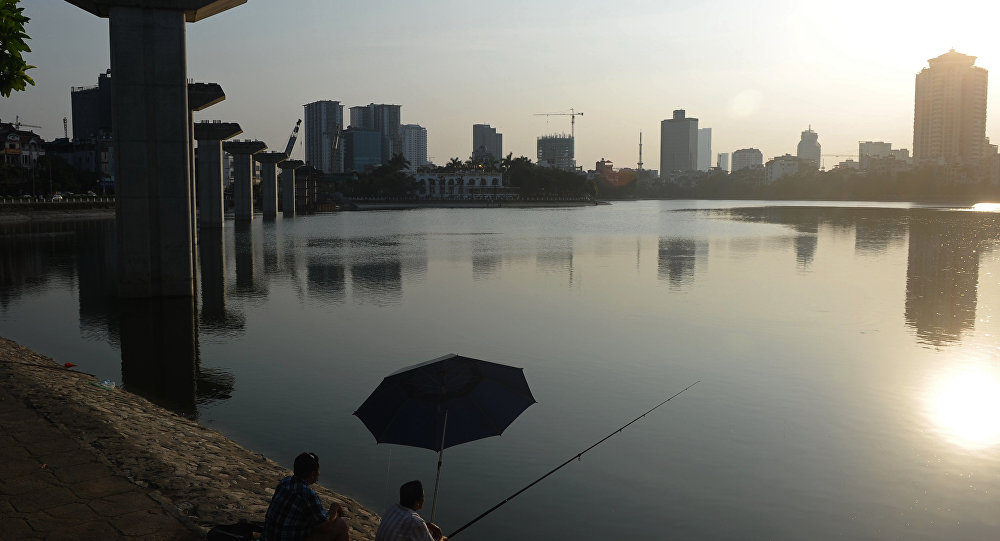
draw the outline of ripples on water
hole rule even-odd
[[[995,204],[957,210],[900,206],[698,202],[618,202],[612,206],[551,210],[436,210],[348,213],[295,218],[200,232],[198,299],[120,302],[116,297],[114,229],[110,221],[0,227],[0,333],[98,376],[123,381],[127,389],[224,432],[282,463],[306,448],[323,455],[325,481],[381,511],[401,480],[433,478],[433,453],[398,447],[379,447],[351,413],[384,376],[403,366],[453,352],[523,367],[538,401],[503,435],[446,451],[438,521],[454,528],[696,378],[704,383],[604,444],[468,531],[476,539],[508,539],[528,529],[530,538],[660,538],[659,531],[684,538],[984,539],[1000,536],[996,494],[1000,493],[1000,346],[995,329],[1000,292],[1000,221]]]

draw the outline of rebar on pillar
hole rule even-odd
[[[278,163],[285,161],[289,157],[283,152],[262,152],[254,155],[254,159],[261,164],[261,209],[264,218],[272,218],[276,217],[278,208],[278,194],[276,170]]]
[[[222,143],[226,140],[242,133],[242,129],[238,123],[214,121],[205,121],[194,124],[194,136],[198,142],[197,165],[197,192],[198,224],[199,228],[221,228],[224,222],[223,173],[223,156]]]
[[[261,141],[253,140],[242,140],[240,141],[228,141],[223,143],[223,149],[233,157],[233,169],[234,185],[233,189],[234,215],[236,221],[251,221],[253,217],[253,155],[267,148],[266,144]]]
[[[295,215],[296,211],[296,169],[301,168],[305,163],[300,160],[287,160],[278,164],[278,167],[282,169],[280,177],[282,212],[285,217],[290,217]]]

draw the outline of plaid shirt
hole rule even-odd
[[[293,541],[306,539],[315,527],[328,519],[317,494],[302,480],[294,476],[290,476],[283,479],[277,486],[265,516],[264,539],[268,541]]]
[[[424,521],[417,512],[399,504],[395,504],[385,512],[375,535],[375,541],[434,541]]]

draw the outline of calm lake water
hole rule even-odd
[[[431,493],[437,456],[430,451],[378,444],[353,413],[386,374],[451,352],[522,367],[537,401],[502,435],[445,450],[437,521],[448,533],[693,381],[700,383],[462,533],[457,539],[955,539],[1000,538],[1000,209],[914,208],[908,205],[667,201],[566,209],[437,209],[319,215],[226,228],[224,233],[201,233],[199,291],[197,301],[119,302],[116,297],[114,230],[111,221],[0,228],[0,334],[80,369],[117,382],[287,465],[303,449],[317,452],[322,461],[322,482],[380,512],[394,500],[399,483],[419,477]]]

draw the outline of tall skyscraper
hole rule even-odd
[[[343,172],[343,149],[340,140],[340,132],[344,129],[343,106],[337,101],[324,100],[310,103],[304,106],[304,130],[305,158],[306,162],[326,173],[338,173]]]
[[[913,156],[916,161],[955,165],[978,166],[984,155],[987,96],[987,70],[973,65],[977,57],[961,54],[953,50],[929,61],[929,68],[922,69],[915,79],[915,99],[913,145]]]
[[[410,168],[414,170],[427,164],[427,132],[424,127],[414,124],[403,124],[401,128],[402,152],[403,156],[410,163]]]
[[[382,137],[382,162],[385,163],[395,155],[402,152],[402,142],[400,129],[401,123],[401,105],[396,105],[372,103],[366,106],[355,106],[350,108],[350,123],[351,127],[378,131]]]
[[[811,129],[811,126],[806,130],[801,133],[801,137],[797,147],[797,157],[800,159],[810,161],[818,168],[821,166],[821,146],[818,142],[818,134]]]
[[[692,171],[696,169],[698,164],[698,118],[687,118],[685,110],[681,109],[673,111],[673,118],[661,121],[660,175],[668,175],[673,171]]]
[[[700,171],[708,171],[711,167],[711,148],[712,128],[700,128],[698,131],[698,158],[697,169]]]
[[[735,150],[732,154],[732,172],[734,173],[742,169],[759,167],[763,167],[763,154],[759,149],[753,148]]]
[[[478,162],[490,157],[496,160],[500,160],[503,156],[502,147],[502,134],[498,133],[496,129],[487,124],[473,124],[473,144],[472,159]]]

